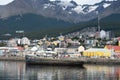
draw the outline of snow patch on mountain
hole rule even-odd
[[[117,0],[105,0],[108,1],[119,1]]]
[[[44,4],[44,9],[48,8],[49,7],[54,7],[54,5],[51,5],[49,2],[48,4]]]
[[[51,1],[57,1],[55,0],[48,0]]]
[[[77,14],[82,13],[84,13],[83,10],[82,6],[78,6],[72,9],[72,10],[76,12]]]
[[[103,5],[104,7],[105,8],[106,8],[112,4],[107,4],[107,3]]]
[[[101,2],[103,0],[48,0],[51,1],[55,1],[68,2],[73,1],[80,5],[89,4],[89,5],[93,5],[93,4]]]
[[[88,12],[89,13],[93,11],[95,11],[98,6],[90,6]]]
[[[68,1],[61,1],[61,2],[57,4],[61,6],[65,9],[68,7],[75,6],[73,4]]]
[[[14,1],[15,0],[0,0],[0,5],[6,5]]]
[[[79,2],[76,0],[50,0],[48,1],[52,1],[53,4],[49,3],[50,4],[44,4],[44,9],[48,8],[52,6],[54,6],[55,8],[56,5],[62,8],[63,11],[66,11],[67,10],[69,14],[73,14],[71,13],[76,12],[78,14],[87,14],[93,11],[94,11],[100,7],[98,4],[89,5],[91,4],[89,4],[85,5],[86,3],[84,5],[76,4]],[[99,1],[95,1],[97,2],[101,1],[101,3],[104,8],[106,8],[111,5],[111,3],[107,3],[107,2],[102,4],[102,1],[101,0],[97,0]],[[91,0],[85,0],[82,2],[86,2]],[[109,1],[109,0],[105,0],[108,1]],[[110,0],[111,1],[113,0]]]
[[[82,13],[85,14],[89,13],[95,10],[98,6],[92,6],[88,7],[86,11],[83,10],[87,7],[84,7],[80,5],[72,9],[74,11],[78,14]]]

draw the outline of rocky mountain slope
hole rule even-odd
[[[107,16],[108,16],[113,13],[118,12],[116,13],[120,12],[119,10],[114,10],[116,7],[117,5],[117,9],[119,7],[119,3],[120,1],[118,0],[104,0],[98,3],[91,5],[87,4],[83,5],[77,4],[74,0],[68,1],[70,2],[66,1],[62,0],[63,1],[59,0],[51,0],[53,1],[49,0],[15,0],[9,4],[4,6],[0,6],[0,18],[6,18],[17,15],[21,15],[25,14],[30,13],[41,15],[45,17],[48,17],[62,20],[74,23],[80,23],[78,22],[88,21],[97,17],[96,11],[98,11],[101,16],[102,14],[101,18]]]
[[[119,23],[120,21],[118,18],[120,18],[120,0],[103,0],[100,2],[93,4],[85,4],[81,5],[76,2],[75,0],[67,1],[67,2],[63,0],[14,0],[14,1],[10,3],[7,5],[1,5],[0,8],[0,30],[1,30],[0,34],[8,33],[12,33],[16,31],[17,30],[24,30],[26,33],[26,35],[39,37],[39,36],[48,34],[57,35],[62,32],[63,33],[79,30],[86,27],[97,27],[97,17],[99,14],[100,21],[102,21],[102,23],[100,22],[102,28],[106,30],[111,30],[118,29],[120,25]],[[109,19],[111,20],[109,23]],[[98,14],[96,13],[99,12]]]

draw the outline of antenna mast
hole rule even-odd
[[[100,23],[99,12],[97,10],[97,15],[98,27],[98,32],[100,32]]]

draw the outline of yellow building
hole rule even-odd
[[[91,48],[87,50],[86,49],[83,53],[83,56],[88,57],[111,57],[111,50],[106,49],[102,48]]]
[[[118,37],[118,46],[120,46],[120,37]]]

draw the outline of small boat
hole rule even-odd
[[[60,66],[58,65],[63,66],[79,66],[83,67],[84,61],[83,61],[78,58],[58,58],[44,57],[45,58],[41,57],[35,55],[29,54],[25,56],[25,58],[26,64],[30,64],[35,65],[35,64],[40,65],[53,65],[53,66],[57,65]]]

